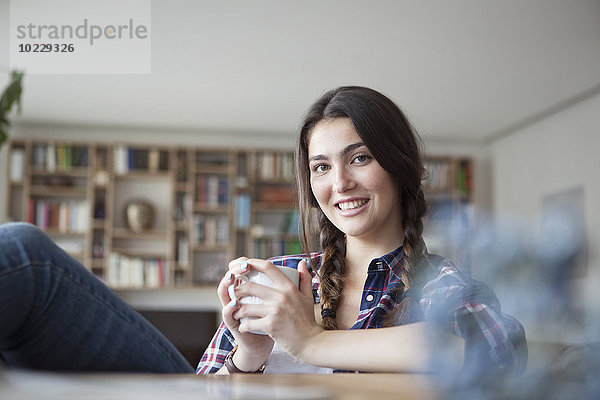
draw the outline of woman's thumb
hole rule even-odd
[[[312,277],[306,266],[306,260],[303,260],[298,263],[299,281],[299,288],[301,293],[312,298],[313,295],[312,290]]]

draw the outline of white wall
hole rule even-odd
[[[596,95],[498,140],[491,145],[493,160],[493,202],[497,221],[508,216],[525,224],[535,226],[541,211],[544,197],[576,187],[584,188],[584,209],[589,250],[588,276],[569,282],[575,285],[575,295],[584,308],[586,327],[597,327],[598,308],[595,304],[600,304],[600,266],[598,256],[600,239],[600,163],[597,158],[600,150],[600,95]],[[567,332],[566,326],[562,329],[546,329],[542,326],[528,326],[527,317],[522,315],[522,308],[516,303],[508,312],[523,318],[530,337],[548,340],[578,341],[585,340],[597,340],[598,336],[590,332]]]

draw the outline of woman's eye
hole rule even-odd
[[[318,173],[322,173],[327,171],[329,167],[328,165],[324,164],[317,164],[312,168],[313,172]]]
[[[371,158],[369,155],[359,155],[354,158],[354,162],[361,164],[367,163]]]

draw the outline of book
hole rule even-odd
[[[128,170],[127,157],[127,148],[122,145],[117,145],[114,149],[114,170],[115,174],[119,175],[123,175],[127,173],[129,169]]]
[[[292,204],[295,200],[295,193],[290,187],[286,186],[270,186],[264,186],[257,189],[257,200],[260,202],[269,203],[288,204]]]
[[[34,146],[33,155],[32,165],[37,168],[45,168],[47,165],[46,156],[47,158],[47,149],[45,145],[42,144],[38,144]]]
[[[249,228],[250,224],[251,212],[251,196],[247,193],[243,193],[236,196],[235,200],[236,210],[236,227],[244,229]]]
[[[189,261],[189,242],[187,238],[183,235],[179,235],[177,239],[177,261],[181,267],[188,267]]]
[[[48,172],[52,172],[56,171],[57,165],[56,145],[49,143],[46,148],[47,152],[46,153],[46,168]]]
[[[148,167],[149,171],[154,172],[158,171],[159,163],[159,154],[157,149],[153,149],[149,152],[148,159]]]
[[[12,150],[10,160],[10,182],[22,182],[24,178],[24,169],[25,165],[24,156],[24,149],[17,148]]]

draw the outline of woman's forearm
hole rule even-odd
[[[372,329],[323,331],[306,342],[297,356],[301,361],[313,365],[343,370],[354,370],[376,372],[429,372],[433,370],[432,360],[440,360],[436,357],[442,357],[458,369],[462,368],[464,356],[464,340],[449,333],[442,333],[429,322],[421,322],[412,324],[388,328]]]

